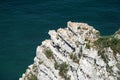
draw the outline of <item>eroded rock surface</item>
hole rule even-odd
[[[34,59],[34,63],[28,67],[28,68],[26,71],[19,80],[120,80],[120,55],[119,51],[115,53],[109,46],[101,49],[101,52],[100,49],[94,45],[94,42],[100,38],[100,34],[98,30],[97,30],[85,23],[70,22],[70,20],[67,24],[67,28],[61,28],[56,31],[54,30],[50,30],[49,33],[51,39],[43,41],[42,44],[43,45],[38,46],[36,52],[36,56]],[[119,36],[120,35],[116,35],[115,37]]]

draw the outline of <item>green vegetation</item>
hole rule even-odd
[[[120,77],[117,77],[117,80],[120,80]]]
[[[117,79],[118,80],[120,80],[120,71],[118,71],[119,78],[118,76]]]
[[[101,57],[106,64],[106,70],[111,73],[112,71],[113,73],[112,68],[112,67],[108,65],[109,58],[108,57],[105,53],[104,55],[105,51],[103,50],[101,50],[101,52],[97,54],[100,55],[101,55]],[[94,61],[95,63],[97,62],[95,61]]]
[[[119,70],[120,70],[120,63],[117,63],[116,65]]]
[[[79,27],[77,27],[77,29],[82,29]]]
[[[49,58],[53,58],[53,52],[49,49],[45,49],[45,56],[46,54],[47,58],[51,59]]]
[[[100,50],[102,50],[107,47],[111,47],[111,48],[114,52],[115,55],[118,51],[120,54],[120,40],[115,38],[112,36],[103,36],[101,37],[97,40],[94,42],[94,45]],[[100,51],[99,50],[99,52],[100,52]]]
[[[43,62],[44,61],[39,61],[39,64],[42,64]]]
[[[75,54],[71,53],[70,56],[70,58],[74,61],[72,62],[79,63],[79,60]]]
[[[101,56],[101,58],[105,61],[103,62],[108,63],[108,56],[106,54],[102,53]]]
[[[56,61],[54,64],[55,69],[58,69],[59,71],[59,75],[63,77],[64,78],[66,79],[64,80],[70,80],[68,76],[67,78],[67,72],[69,68],[68,69],[68,64],[65,63],[67,62],[64,62],[60,64],[59,65]]]
[[[113,69],[112,71],[112,66],[109,66],[107,62],[106,68],[107,72],[111,73],[112,75]]]
[[[120,71],[118,71],[119,76],[120,75]]]
[[[65,80],[71,80],[70,75],[68,78],[66,75]]]
[[[114,55],[116,55],[116,53],[120,53],[120,39],[115,38],[112,34],[111,36],[102,36],[97,40],[94,42],[94,46],[98,49],[98,55],[101,55],[101,57],[107,65],[106,66],[107,71],[112,72],[113,72],[112,69],[113,68],[109,66],[108,63],[109,60],[107,55],[105,54],[103,53],[105,53],[105,49],[104,48],[110,47],[113,51]],[[120,64],[118,64],[116,65],[119,70],[120,70]],[[117,80],[120,80],[120,77],[118,77]],[[120,72],[117,73],[120,74]],[[120,32],[120,31],[119,30],[119,32]],[[112,74],[112,73],[111,72],[111,74]]]
[[[29,75],[28,73],[24,79],[25,80],[38,80],[37,77],[38,76],[36,76],[31,73],[29,73]]]
[[[88,42],[86,45],[87,50],[88,49],[90,49],[90,44]]]
[[[31,78],[28,80],[38,80],[36,76],[35,75],[31,75]]]
[[[54,65],[55,69],[58,69],[59,68],[59,64],[55,61]]]
[[[100,56],[100,55],[105,53],[105,50],[101,49],[99,49],[98,52],[98,56]]]
[[[33,64],[32,71],[33,69],[33,72],[37,73],[38,72],[37,67],[37,65]]]
[[[103,36],[101,37],[93,43],[95,44],[97,48],[102,48],[109,47],[108,40],[109,42],[111,37],[109,36]]]
[[[64,63],[63,61],[63,63],[59,65],[59,71],[60,69],[59,74],[59,75],[65,78],[66,78],[66,75],[68,70],[68,66],[65,61]]]
[[[81,46],[80,51],[81,54],[83,51]]]

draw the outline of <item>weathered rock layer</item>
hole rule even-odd
[[[115,51],[109,46],[100,49],[93,43],[96,41],[101,37],[99,31],[88,25],[89,24],[84,23],[70,22],[70,20],[67,24],[67,28],[61,28],[56,31],[54,30],[50,30],[49,33],[51,39],[43,41],[42,44],[43,45],[38,46],[36,52],[36,56],[34,59],[34,63],[28,67],[28,68],[26,71],[19,80],[120,80],[120,55],[119,51]],[[118,35],[117,32],[115,38],[120,35]]]

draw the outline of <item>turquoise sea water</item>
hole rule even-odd
[[[0,80],[18,80],[19,77],[21,77],[28,65],[32,64],[36,51],[36,47],[41,44],[41,42],[49,37],[47,33],[50,29],[57,29],[61,27],[63,28],[67,26],[66,25],[67,21],[71,21],[84,22],[88,23],[88,24],[93,26],[97,29],[100,30],[102,35],[106,35],[113,34],[119,27],[120,29],[120,0],[0,0]]]

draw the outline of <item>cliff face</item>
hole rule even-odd
[[[26,71],[19,80],[120,80],[120,46],[119,48],[120,42],[120,36],[119,31],[117,32],[113,35],[109,37],[101,37],[99,31],[98,31],[91,26],[87,25],[89,24],[72,22],[69,21],[67,24],[67,28],[61,28],[56,31],[54,30],[50,30],[49,33],[51,39],[43,41],[41,46],[38,46],[36,52],[36,56],[34,59],[34,63],[28,67],[28,68]]]

